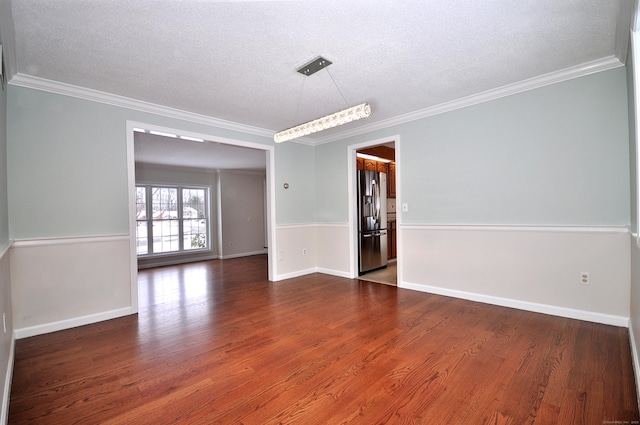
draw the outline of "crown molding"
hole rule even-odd
[[[274,131],[190,112],[108,93],[64,83],[18,73],[10,80],[9,85],[24,87],[101,103],[105,104],[168,117],[199,124],[214,126],[220,128],[269,138],[273,139]]]
[[[367,124],[322,138],[301,138],[291,142],[312,146],[315,146],[382,129],[414,121],[523,92],[592,74],[620,67],[625,65],[614,55],[608,57],[592,61],[483,92],[388,119]],[[99,91],[18,73],[11,80],[9,84],[78,98],[182,120],[269,138],[273,139],[274,131],[176,109]]]
[[[528,79],[476,94],[395,117],[365,125],[322,138],[315,139],[315,146],[378,130],[414,121],[501,98],[588,75],[617,68],[625,65],[614,55],[608,57],[588,62],[582,64]]]

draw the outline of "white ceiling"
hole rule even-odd
[[[536,77],[615,56],[624,61],[633,0],[310,0],[134,0],[12,0],[17,78],[37,77],[156,104],[274,132],[364,101],[371,104],[372,117],[308,137],[311,144],[363,126],[369,126]],[[334,63],[329,68],[307,78],[295,70],[320,54]]]

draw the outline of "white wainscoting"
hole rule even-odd
[[[128,235],[47,239],[15,241],[12,246],[10,266],[15,334],[17,339],[97,322],[131,314],[132,310],[131,301],[130,244]]]
[[[514,226],[456,226],[409,225],[401,227],[402,280],[399,287],[577,319],[628,327],[630,314],[629,299],[630,288],[629,245],[629,230],[625,227],[536,227]],[[589,286],[580,285],[579,272],[590,272],[591,282]]]
[[[350,277],[349,265],[350,261],[349,228],[347,223],[310,223],[312,224],[288,225],[281,225],[276,227],[277,248],[276,257],[276,265],[277,271],[275,281],[296,277],[317,272],[344,277]]]
[[[317,223],[315,226],[316,230],[317,250],[316,260],[317,262],[317,271],[323,273],[346,278],[351,278],[352,274],[351,268],[352,260],[351,247],[354,242],[349,239],[351,239],[349,227],[348,223]]]
[[[298,224],[296,225],[282,225],[276,226],[277,251],[272,254],[276,256],[276,270],[274,281],[282,280],[300,276],[316,272],[316,233],[315,224]],[[306,249],[306,255],[302,252]]]

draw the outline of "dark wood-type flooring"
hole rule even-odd
[[[17,341],[9,417],[10,424],[448,424],[575,424],[632,423],[639,418],[627,329],[544,315],[400,289],[386,285],[316,274],[275,283],[268,282],[265,255],[240,259],[220,260],[140,271],[140,314]]]

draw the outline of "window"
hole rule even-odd
[[[147,255],[187,252],[198,250],[209,249],[209,189],[194,187],[165,187],[146,185],[138,185],[136,189],[136,231],[137,255]]]

